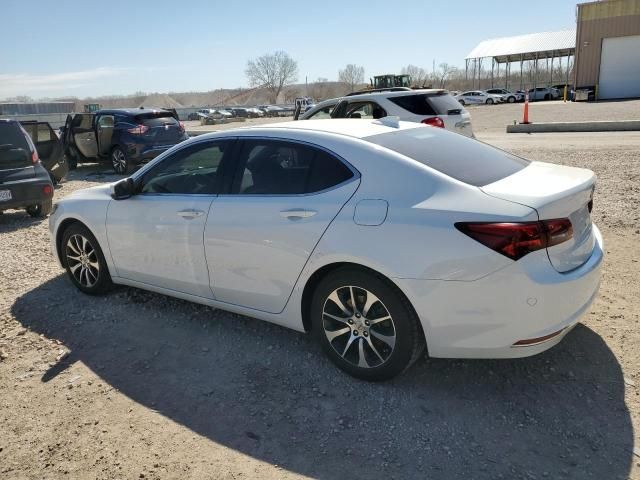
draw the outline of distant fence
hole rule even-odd
[[[11,119],[21,121],[36,121],[47,122],[55,129],[65,125],[66,120],[68,113],[51,113],[49,114],[43,114],[21,115],[0,115],[0,118]]]

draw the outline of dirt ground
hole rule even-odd
[[[529,158],[590,168],[599,175],[593,217],[603,232],[607,254],[600,295],[581,323],[558,346],[536,357],[516,360],[482,361],[423,359],[402,376],[388,383],[370,384],[352,379],[334,368],[309,337],[263,322],[131,288],[121,288],[102,298],[85,297],[70,284],[50,253],[47,221],[34,220],[19,211],[0,214],[0,479],[220,479],[341,478],[508,479],[640,479],[640,450],[637,432],[640,425],[640,297],[640,133],[504,135],[505,120],[521,112],[521,105],[472,108],[474,127],[480,139]],[[58,200],[76,189],[114,180],[105,167],[88,165],[75,170],[55,195]],[[635,102],[596,104],[584,116],[630,116]],[[534,113],[560,119],[568,107],[558,103],[535,106]]]

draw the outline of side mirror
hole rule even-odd
[[[111,185],[111,197],[115,200],[123,200],[129,198],[135,194],[135,184],[134,180],[130,177],[128,177],[112,184]]]

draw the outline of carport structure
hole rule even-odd
[[[525,62],[529,62],[533,70],[533,89],[537,86],[539,79],[541,84],[548,85],[553,85],[553,65],[556,58],[560,66],[566,57],[566,78],[558,79],[565,84],[569,84],[569,65],[571,61],[571,57],[575,57],[575,51],[576,33],[575,29],[545,32],[485,40],[479,43],[467,56],[465,60],[466,67],[465,72],[467,81],[471,73],[472,88],[480,88],[481,74],[484,61],[491,61],[490,87],[494,87],[494,79],[499,78],[501,64],[505,64],[504,70],[505,82],[504,88],[509,90],[509,81],[511,74],[511,67],[513,63],[519,63],[520,71],[520,90],[524,88],[523,69]],[[545,79],[539,78],[539,64],[540,60],[546,60],[548,77]]]

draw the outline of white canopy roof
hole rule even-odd
[[[551,32],[544,32],[485,40],[481,42],[467,55],[466,59],[492,57],[500,63],[508,61],[531,60],[535,58],[544,58],[571,55],[575,54],[576,29]]]

